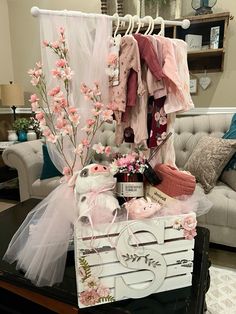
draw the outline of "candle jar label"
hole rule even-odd
[[[117,193],[119,196],[130,197],[143,197],[144,193],[143,184],[143,182],[118,182],[116,187],[117,189]]]

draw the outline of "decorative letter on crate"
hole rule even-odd
[[[188,216],[192,216],[195,220],[195,214],[160,217],[154,219],[122,221],[112,224],[98,225],[93,229],[87,225],[82,225],[79,221],[75,226],[74,240],[75,250],[75,262],[78,297],[78,303],[80,308],[131,298],[141,298],[154,293],[190,286],[192,281],[193,255],[194,240],[187,240],[184,236],[184,230],[181,226],[181,222]],[[180,227],[176,229],[176,221]]]

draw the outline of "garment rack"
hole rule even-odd
[[[60,10],[53,10],[39,9],[39,8],[35,6],[31,8],[31,12],[32,16],[37,17],[41,14],[65,15],[70,16],[77,16],[83,14],[84,16],[91,17],[96,17],[101,16],[101,14],[87,13],[83,13],[79,11]],[[190,28],[189,27],[191,22],[187,19],[181,20],[183,21],[168,20],[164,20],[164,19],[160,17],[156,17],[154,20],[154,24],[159,24],[164,23],[164,25],[180,26],[184,29]],[[140,22],[143,23],[148,23],[150,22],[150,18],[148,16],[144,16],[146,17],[140,18]],[[129,22],[130,20],[129,16],[125,16],[123,17],[119,17],[119,20],[123,22]],[[117,17],[113,16],[109,16],[112,20],[113,21],[117,21]]]

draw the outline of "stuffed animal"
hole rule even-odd
[[[91,224],[108,223],[114,219],[114,215],[117,215],[120,207],[118,201],[113,194],[113,190],[116,184],[116,178],[113,177],[113,175],[108,166],[97,164],[90,164],[75,174],[74,181],[74,191],[76,196],[79,219],[83,222],[86,223],[90,222]]]
[[[149,202],[143,198],[139,198],[137,199],[133,199],[126,203],[125,202],[125,207],[128,213],[128,217],[131,219],[142,219],[149,218],[155,215],[161,208],[161,207],[158,203],[150,202]]]

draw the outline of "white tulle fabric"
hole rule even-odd
[[[78,145],[81,139],[85,137],[85,133],[80,130],[84,126],[84,122],[91,116],[91,103],[85,100],[80,91],[80,84],[84,83],[92,88],[95,80],[98,82],[102,93],[102,100],[106,105],[108,102],[108,77],[105,71],[107,64],[107,57],[109,49],[109,40],[112,34],[112,21],[107,15],[99,15],[80,13],[73,17],[73,12],[67,11],[62,16],[52,15],[40,15],[40,31],[41,41],[46,40],[53,42],[58,38],[58,31],[60,27],[64,27],[65,31],[66,43],[68,50],[69,64],[74,73],[71,83],[71,88],[72,92],[69,96],[70,105],[79,108],[79,112],[81,116],[80,123],[81,128],[78,128],[77,141]],[[41,52],[43,65],[47,80],[47,86],[49,90],[55,87],[55,80],[50,73],[51,69],[55,68],[55,64],[56,58],[49,49],[42,46]],[[49,150],[49,154],[58,170],[61,171],[65,165],[64,161],[55,148],[55,145],[47,143]],[[64,143],[64,152],[68,160],[72,159],[74,155],[74,150],[69,141]],[[78,160],[78,164],[75,168],[79,169],[80,165]]]
[[[52,192],[30,212],[23,223],[13,237],[5,254],[3,259],[11,263],[17,261],[17,268],[25,271],[25,277],[29,279],[37,286],[51,286],[62,281],[64,273],[67,252],[69,241],[73,234],[73,225],[78,216],[78,210],[72,188],[65,183],[63,183]],[[71,104],[79,108],[81,116],[81,129],[86,119],[90,118],[90,104],[83,99],[80,92],[80,85],[82,81],[89,86],[92,86],[95,80],[99,83],[102,93],[103,101],[107,103],[108,97],[108,79],[105,73],[105,67],[108,50],[109,38],[112,32],[112,22],[108,17],[101,15],[96,15],[80,13],[76,16],[72,16],[69,11],[64,14],[59,16],[52,14],[40,15],[40,27],[41,41],[45,39],[51,41],[55,41],[58,37],[58,33],[59,27],[64,27],[67,45],[69,50],[70,66],[75,73],[72,82],[72,92],[70,96],[70,100]],[[48,90],[54,87],[56,83],[51,77],[50,73],[51,69],[55,67],[55,57],[50,53],[48,49],[42,48],[42,59],[48,82]],[[61,171],[65,165],[64,161],[57,152],[54,145],[48,145],[50,155],[57,168]],[[74,150],[65,142],[64,149],[67,158],[73,158]],[[79,143],[82,135],[78,134],[77,142]],[[81,166],[77,163],[76,167],[78,171]]]
[[[36,286],[49,286],[62,281],[63,277],[69,242],[73,234],[73,223],[77,217],[75,200],[73,196],[74,193],[72,188],[68,188],[68,184],[64,183],[58,187],[46,198],[37,205],[28,215],[13,237],[3,259],[10,263],[17,261],[16,268],[25,271],[25,277],[31,280]]]

